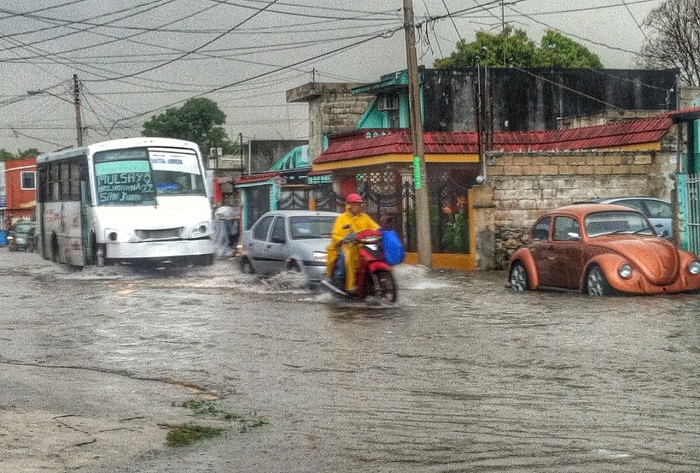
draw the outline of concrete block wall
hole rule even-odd
[[[486,157],[485,184],[473,188],[475,220],[475,234],[477,249],[477,264],[480,269],[504,269],[511,254],[525,243],[525,236],[536,219],[544,213],[554,208],[593,198],[640,195],[669,199],[674,185],[670,175],[675,169],[675,151],[587,151],[579,152],[521,153],[491,153]]]
[[[366,111],[371,102],[375,99],[374,95],[353,95],[349,89],[322,89],[322,94],[309,101],[309,134],[310,156],[312,160],[323,152],[323,136],[327,133],[341,133],[354,130],[357,124]]]

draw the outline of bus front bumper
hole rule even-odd
[[[122,259],[142,259],[149,260],[161,258],[202,255],[214,254],[214,247],[212,239],[199,239],[193,240],[152,241],[135,243],[106,243],[106,258],[119,260]]]

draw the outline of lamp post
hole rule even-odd
[[[73,99],[72,101],[61,96],[45,90],[30,90],[26,92],[30,95],[35,95],[44,94],[52,96],[66,102],[73,104],[75,109],[75,119],[77,143],[78,148],[83,146],[83,132],[81,115],[80,96],[80,85],[76,74],[73,74],[73,80],[74,84],[73,91]]]

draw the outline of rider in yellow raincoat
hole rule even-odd
[[[350,194],[346,199],[346,211],[337,218],[333,227],[332,240],[327,252],[326,277],[332,278],[340,250],[344,251],[345,269],[345,280],[346,292],[351,293],[356,292],[356,274],[360,265],[359,250],[356,244],[342,244],[345,237],[351,233],[357,233],[366,230],[376,230],[381,227],[368,215],[362,211],[363,199],[359,194]]]

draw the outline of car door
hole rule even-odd
[[[265,246],[267,255],[270,274],[278,273],[285,270],[286,261],[288,256],[287,245],[286,218],[283,216],[277,216],[272,223],[268,240]]]
[[[568,216],[556,216],[553,221],[553,227],[551,243],[549,271],[547,278],[550,286],[571,289],[577,288],[583,271],[581,230],[579,222],[575,218]]]
[[[549,274],[551,261],[550,255],[551,251],[550,239],[551,217],[546,215],[535,223],[531,236],[531,242],[529,246],[532,255],[539,279],[540,285],[550,285],[543,282],[543,275]]]
[[[251,230],[251,237],[245,250],[248,257],[256,272],[260,274],[270,274],[270,264],[267,255],[268,236],[274,217],[273,215],[264,216],[255,223]]]

